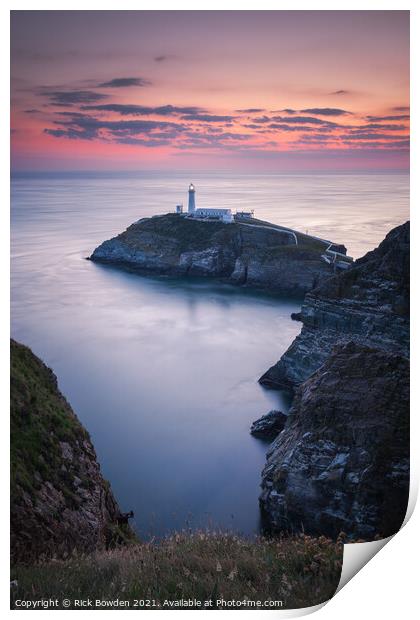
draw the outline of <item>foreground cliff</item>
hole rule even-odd
[[[55,374],[26,347],[12,340],[11,345],[11,549],[12,563],[31,562],[43,556],[62,556],[74,551],[88,552],[105,546],[113,535],[113,530],[120,512],[108,484],[102,477],[93,446],[87,433],[58,389]]]
[[[107,483],[103,479],[88,435],[57,388],[56,376],[28,348],[11,341],[11,381],[12,471],[11,522],[12,534],[11,605],[13,609],[79,609],[77,602],[92,599],[94,608],[113,607],[118,599],[124,602],[124,608],[138,609],[138,601],[151,601],[153,607],[167,609],[184,607],[178,601],[187,601],[186,607],[203,608],[211,599],[213,608],[223,608],[215,600],[237,601],[228,605],[243,608],[250,599],[265,601],[281,601],[281,608],[305,607],[325,602],[333,596],[340,578],[343,553],[342,542],[300,535],[281,539],[246,539],[236,535],[219,532],[179,532],[159,541],[144,543],[131,539],[129,545],[108,545],[109,537],[129,535],[114,525],[120,513]]]
[[[391,231],[377,248],[355,262],[348,270],[326,280],[306,295],[301,313],[302,331],[279,361],[261,377],[260,382],[268,387],[293,389],[305,380],[325,362],[337,342],[351,340],[393,353],[399,353],[407,357],[409,353],[409,264],[410,228],[408,222]]]
[[[409,361],[404,357],[353,343],[335,347],[323,366],[298,388],[284,429],[270,447],[267,462],[263,472],[260,504],[267,524],[271,530],[302,531],[334,537],[343,532],[352,538],[368,540],[388,536],[398,531],[404,519],[408,500],[409,482]]]
[[[332,267],[320,258],[328,244],[308,236],[292,232],[259,220],[251,224],[237,221],[231,224],[187,218],[172,213],[139,220],[118,236],[103,243],[95,250],[90,258],[94,261],[122,266],[143,273],[177,276],[207,276],[220,278],[235,284],[293,294],[304,294],[332,274]],[[340,252],[345,252],[344,246],[337,246]]]

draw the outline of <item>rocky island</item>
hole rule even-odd
[[[114,265],[145,274],[180,276],[195,276],[219,278],[230,283],[288,294],[302,295],[321,283],[333,274],[334,266],[330,259],[340,255],[340,267],[345,268],[352,259],[346,256],[345,247],[260,220],[236,216],[228,223],[218,219],[196,217],[170,213],[165,215],[140,219],[117,236],[104,242],[93,251],[90,260]]]
[[[268,439],[273,439],[283,430],[288,417],[287,415],[280,411],[276,410],[272,410],[252,423],[250,433],[256,437]]]

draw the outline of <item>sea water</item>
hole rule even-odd
[[[408,176],[403,174],[335,175],[236,175],[224,174],[153,173],[75,174],[19,174],[12,179],[12,336],[33,349],[56,373],[60,388],[90,433],[105,477],[110,481],[122,511],[135,511],[135,526],[142,537],[161,536],[176,529],[205,527],[229,529],[252,536],[259,528],[258,493],[268,443],[249,436],[250,423],[273,408],[286,411],[290,403],[285,393],[264,390],[257,382],[260,375],[282,355],[300,330],[300,324],[290,320],[290,313],[299,310],[301,300],[261,294],[212,281],[143,277],[84,260],[100,242],[117,234],[138,218],[173,211],[176,204],[187,200],[188,183],[195,182],[197,206],[255,210],[255,216],[347,245],[349,254],[357,258],[376,246],[390,229],[408,219]]]

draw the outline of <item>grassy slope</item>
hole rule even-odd
[[[309,235],[300,232],[294,229],[274,224],[273,223],[255,218],[253,218],[249,223],[277,229],[280,231],[288,231],[294,232],[296,236],[298,241],[298,245],[303,249],[320,253],[324,252],[327,244]]]
[[[181,217],[175,214],[166,214],[166,215],[140,220],[118,236],[130,247],[137,248],[140,240],[140,248],[144,249],[146,243],[144,235],[139,238],[138,233],[150,233],[165,239],[175,241],[178,252],[206,249],[211,241],[223,242],[229,244],[237,232],[244,230],[248,232],[252,229],[245,223],[236,222],[228,225],[218,221],[203,221]],[[260,253],[270,259],[278,258],[284,255],[298,259],[310,258],[318,260],[320,255],[325,249],[326,245],[312,237],[296,232],[298,240],[298,245],[278,245],[268,246],[256,241],[256,247]],[[277,228],[281,233],[283,228],[262,220],[253,219],[251,224],[266,227]],[[150,238],[150,249],[155,247],[156,239]]]
[[[103,531],[94,532],[88,518],[84,519],[83,510],[100,510],[99,502],[90,504],[82,499],[81,492],[88,495],[97,492],[99,484],[102,488],[102,498],[106,509],[105,518],[113,519],[118,509],[107,482],[97,470],[86,469],[86,464],[96,460],[88,433],[79,421],[67,401],[58,389],[55,375],[29,348],[11,340],[11,547],[12,562],[32,562],[41,555],[51,557],[52,553],[66,554],[76,546],[83,548],[94,546],[96,536],[110,547],[125,541],[136,539],[130,527],[109,521],[104,526]],[[72,511],[79,512],[80,518],[85,525],[84,532],[74,532],[74,523],[69,515]],[[72,460],[64,460],[60,442],[64,442],[71,448],[73,456]],[[62,492],[63,501],[56,502],[56,492]],[[52,486],[46,495],[46,483]],[[78,480],[77,490],[74,484],[75,476]],[[49,500],[50,490],[54,492]]]
[[[210,599],[240,600],[283,601],[283,608],[294,608],[310,606],[326,601],[333,596],[340,578],[342,562],[342,545],[321,537],[316,539],[305,536],[270,540],[262,538],[250,541],[228,534],[198,532],[191,534],[177,534],[159,543],[137,544],[66,561],[58,561],[32,567],[17,567],[11,575],[19,584],[12,589],[12,602],[17,599],[64,598],[86,598],[112,600],[118,598],[127,600],[142,599],[154,600],[157,607],[164,606],[165,599],[173,600],[194,598],[203,601]]]
[[[75,441],[89,439],[89,435],[77,419],[67,402],[58,390],[55,376],[28,348],[12,340],[11,345],[11,500],[19,499],[22,489],[32,497],[40,487],[40,479],[49,480],[53,485],[62,490],[70,507],[74,504],[72,494],[66,472],[61,471],[62,457],[59,441],[74,445]],[[89,489],[89,479],[81,482]]]
[[[228,242],[231,232],[225,224],[217,221],[213,222],[207,222],[186,218],[173,214],[167,214],[167,215],[145,219],[132,225],[125,231],[119,235],[129,246],[136,247],[138,243],[138,232],[147,232],[160,237],[177,241],[177,247],[179,252],[204,249],[208,245],[209,241],[214,235],[219,235]],[[141,236],[141,248],[144,244],[144,238]]]

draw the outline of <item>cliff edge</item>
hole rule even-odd
[[[407,506],[409,489],[409,361],[404,357],[350,342],[343,346],[337,345],[323,366],[298,388],[284,429],[270,447],[262,477],[262,490],[260,504],[269,529],[287,531],[304,531],[309,534],[335,537],[341,532],[354,539],[372,540],[376,537],[386,537],[398,531],[404,519]]]
[[[386,351],[409,357],[409,275],[410,223],[406,223],[390,231],[379,247],[357,260],[348,270],[326,280],[306,295],[300,315],[303,325],[301,332],[278,362],[260,378],[260,382],[268,387],[293,390],[315,372],[326,360],[337,342],[353,341]]]
[[[11,339],[11,551],[12,563],[32,562],[42,557],[64,557],[73,551],[88,552],[106,547],[120,512],[108,483],[103,479],[93,446],[88,434],[57,387],[57,380],[53,372],[25,346]]]

